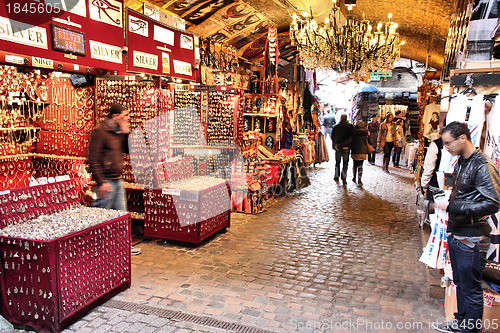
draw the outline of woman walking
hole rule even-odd
[[[365,127],[365,124],[362,120],[358,120],[353,130],[352,136],[351,147],[351,157],[353,160],[353,182],[356,183],[356,175],[357,177],[357,182],[359,185],[363,185],[362,181],[363,165],[364,160],[367,158],[368,151],[367,142],[368,131]]]
[[[399,168],[399,164],[401,156],[401,153],[406,143],[406,138],[404,132],[404,120],[399,118],[396,122],[396,139],[394,147],[393,162],[393,166],[397,168]]]
[[[391,153],[394,146],[394,142],[396,139],[396,127],[393,121],[394,117],[393,115],[389,113],[386,118],[384,122],[381,123],[380,128],[378,139],[378,143],[381,148],[384,152],[383,165],[383,170],[388,173],[388,168],[391,156]]]

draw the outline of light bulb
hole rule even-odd
[[[401,43],[401,45],[405,45],[406,42],[403,40]]]
[[[377,28],[379,31],[381,29],[382,25],[381,21],[380,23],[379,21]]]
[[[325,19],[325,24],[329,24],[329,19],[327,16]]]
[[[392,13],[389,13],[388,16],[389,19],[392,19],[393,16]]]
[[[353,6],[351,5],[349,5],[348,8],[349,11],[352,11]]]

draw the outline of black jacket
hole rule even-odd
[[[346,121],[341,121],[337,125],[333,127],[332,134],[332,142],[334,150],[337,145],[337,149],[348,148],[351,142],[352,138],[352,132],[353,126]]]
[[[368,130],[364,128],[353,127],[353,131],[352,140],[350,147],[351,151],[351,154],[368,154],[367,141]]]
[[[468,158],[460,158],[455,168],[453,175],[453,189],[450,197],[448,209],[449,215],[449,220],[447,230],[453,234],[459,236],[467,236],[471,237],[482,236],[487,236],[491,233],[491,228],[488,223],[489,216],[498,212],[500,207],[500,180],[499,171],[492,161],[488,158],[478,149]]]

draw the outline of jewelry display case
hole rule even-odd
[[[156,189],[150,189],[145,192],[145,219],[144,236],[180,241],[198,244],[211,235],[230,226],[230,215],[231,193],[229,184],[222,179],[207,177],[193,177],[185,181],[169,184],[170,188]],[[196,190],[185,190],[188,188],[199,188]],[[194,184],[203,184],[198,187]]]
[[[77,183],[74,179],[50,184],[19,188],[0,192],[0,242],[0,265],[1,315],[13,323],[26,325],[40,332],[58,332],[92,308],[130,286],[131,272],[130,250],[131,244],[130,213],[78,206]]]

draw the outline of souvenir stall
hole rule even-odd
[[[130,286],[131,273],[130,268],[130,215],[125,212],[84,207],[79,205],[77,181],[67,180],[51,184],[17,188],[0,192],[0,242],[1,264],[0,271],[1,301],[1,315],[12,323],[27,325],[37,331],[46,331],[59,332],[65,327],[98,304]]]
[[[242,96],[241,91],[230,87],[220,86],[175,85],[174,110],[162,120],[161,128],[171,128],[161,139],[149,132],[147,151],[153,163],[153,176],[151,180],[155,185],[145,192],[145,236],[188,242],[197,244],[214,233],[230,226],[231,190],[233,186],[237,188],[237,168],[242,168],[237,159],[239,150],[237,143],[241,144],[243,137]],[[138,131],[136,136],[143,136]]]
[[[5,29],[0,35],[2,41],[0,77],[1,126],[0,135],[0,169],[2,176],[0,199],[0,255],[1,315],[13,323],[26,325],[38,331],[58,332],[101,302],[130,286],[130,213],[81,207],[84,187],[88,180],[84,166],[88,137],[95,124],[95,93],[93,78],[107,70],[123,72],[125,67],[122,51],[124,46],[123,23],[123,4],[120,0],[114,11],[108,15],[98,15],[97,3],[83,1],[71,8],[65,8],[65,20],[52,13],[54,5],[40,4],[37,15],[22,11],[7,13],[5,7],[0,8],[0,15],[7,25],[24,33],[6,35]],[[20,0],[20,6],[29,6],[29,1]]]

